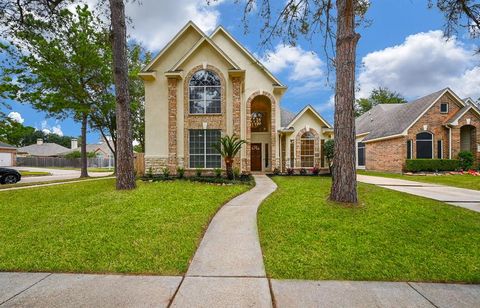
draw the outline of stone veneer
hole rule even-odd
[[[207,129],[217,129],[221,130],[222,134],[226,134],[226,80],[222,72],[212,65],[199,65],[190,70],[190,71],[186,76],[184,80],[184,86],[183,90],[184,94],[184,160],[183,164],[186,169],[190,169],[189,166],[189,129],[203,129],[203,123],[207,123]],[[221,114],[190,114],[189,109],[189,83],[192,76],[198,71],[204,69],[209,70],[217,74],[220,79],[221,85]],[[222,168],[224,168],[224,163],[222,159]]]
[[[271,132],[271,149],[269,154],[270,156],[271,166],[272,170],[279,167],[279,161],[277,158],[276,138],[276,107],[277,103],[273,95],[266,91],[256,91],[250,95],[246,102],[246,134],[245,138],[246,142],[246,157],[243,158],[242,167],[242,171],[251,171],[251,148],[250,150],[251,142],[251,106],[252,102],[256,97],[261,95],[265,96],[270,99],[271,113],[271,124],[270,128]]]
[[[233,124],[233,134],[239,137],[241,136],[241,96],[242,82],[242,78],[238,77],[232,77],[233,107],[233,118],[232,116]],[[234,163],[234,167],[240,168],[240,158],[241,152],[240,150],[235,158]]]
[[[174,78],[168,78],[168,167],[171,173],[176,172],[177,162],[177,88],[178,80]]]

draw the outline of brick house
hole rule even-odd
[[[247,141],[235,163],[242,171],[270,172],[276,168],[305,168],[325,166],[321,147],[325,140],[331,138],[333,133],[332,127],[312,106],[307,106],[296,115],[282,108],[280,102],[287,88],[220,25],[210,36],[203,33],[193,22],[189,22],[138,75],[144,80],[145,92],[145,168],[157,173],[167,166],[174,173],[178,166],[183,166],[186,170],[224,168],[224,162],[211,146],[219,141],[221,136],[234,134]]]
[[[400,172],[404,169],[406,159],[426,158],[455,159],[460,151],[471,151],[479,162],[480,158],[480,110],[471,99],[460,99],[451,89],[447,88],[405,104],[381,104],[376,106],[356,119],[357,168],[369,170],[393,172]]]

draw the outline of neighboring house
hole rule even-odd
[[[68,148],[62,146],[55,143],[43,143],[43,139],[37,139],[37,143],[19,148],[18,151],[19,156],[23,156],[46,157],[55,157],[60,156],[60,154],[68,150]]]
[[[5,166],[15,166],[16,164],[16,158],[17,148],[11,145],[1,142],[0,143],[0,167]]]
[[[276,168],[294,167],[298,168],[325,167],[321,146],[325,140],[332,137],[332,126],[328,123],[309,105],[296,115],[280,108],[280,101],[287,88],[220,25],[209,37],[190,21],[144,69],[139,75],[144,80],[145,90],[145,121],[146,137],[145,160],[146,169],[152,168],[153,172],[159,172],[167,166],[173,173],[178,166],[183,166],[187,169],[203,168],[208,169],[225,167],[220,156],[211,146],[219,141],[222,135],[236,135],[247,141],[234,164],[243,171],[271,171]]]
[[[457,159],[459,151],[471,151],[480,161],[480,110],[471,99],[461,100],[451,89],[447,88],[405,104],[381,104],[376,106],[356,119],[357,139],[357,168],[381,171],[400,172],[404,170],[406,159],[426,158],[451,159]]]
[[[96,144],[87,144],[86,149],[87,149],[87,153],[95,153],[96,157],[98,158],[113,159],[114,157],[113,153],[110,149],[107,143],[103,140],[102,141]],[[60,156],[64,156],[68,154],[76,151],[81,152],[81,147],[78,146],[78,140],[76,139],[72,139],[71,142],[71,146],[70,150],[68,150],[62,153],[60,153]]]

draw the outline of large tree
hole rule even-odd
[[[368,98],[360,98],[356,100],[355,113],[357,117],[368,111],[378,104],[396,104],[407,103],[406,99],[399,93],[384,87],[380,87],[373,89]]]
[[[104,28],[99,19],[95,18],[86,6],[77,6],[74,14],[68,9],[61,10],[58,15],[46,22],[36,18],[32,13],[23,17],[30,26],[13,31],[7,51],[11,59],[15,59],[12,66],[6,66],[4,70],[9,72],[17,78],[17,84],[19,89],[16,93],[16,100],[31,104],[36,108],[45,112],[51,116],[61,119],[69,117],[81,122],[81,144],[82,160],[81,177],[88,177],[87,166],[87,155],[86,148],[88,120],[93,106],[99,104],[106,87],[110,88],[109,80],[111,80],[110,47]]]

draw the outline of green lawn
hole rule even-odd
[[[46,176],[51,175],[51,173],[42,171],[36,171],[23,170],[19,171],[22,177],[26,177],[41,176]]]
[[[138,189],[131,191],[116,191],[114,187],[114,179],[101,180],[14,191],[0,191],[0,271],[25,271],[141,273],[165,275],[178,275],[185,272],[206,227],[218,208],[228,200],[250,188],[246,185],[220,186],[180,181],[148,183],[138,182]]]
[[[475,212],[427,199],[389,190],[366,184],[359,184],[360,207],[356,208],[347,207],[327,201],[331,180],[325,177],[273,177],[279,189],[265,201],[260,208],[258,220],[260,237],[267,273],[270,277],[282,279],[416,281],[457,282],[480,282],[480,214]]]
[[[407,175],[388,173],[357,170],[357,173],[363,175],[381,176],[382,177],[395,178],[414,181],[430,183],[450,186],[471,189],[480,190],[480,177],[467,174],[461,175],[443,175],[435,176]]]

